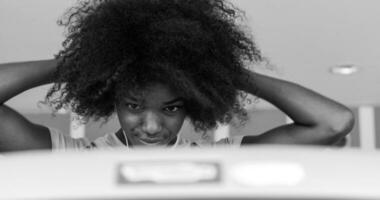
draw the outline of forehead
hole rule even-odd
[[[140,89],[132,91],[129,92],[126,96],[127,99],[142,101],[167,101],[175,99],[180,97],[175,91],[168,86],[164,84],[160,83],[152,83]]]

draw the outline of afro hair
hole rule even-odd
[[[128,92],[141,90],[149,84],[155,82],[163,83],[168,85],[185,99],[185,108],[188,116],[197,130],[208,130],[216,127],[218,123],[229,123],[233,117],[238,116],[241,120],[247,115],[244,105],[246,94],[238,88],[242,81],[241,77],[246,62],[255,62],[263,60],[261,54],[251,36],[238,23],[238,19],[244,19],[244,13],[226,1],[220,0],[92,0],[80,2],[68,10],[59,21],[59,24],[66,27],[66,38],[63,44],[63,48],[55,57],[59,60],[55,78],[55,83],[47,94],[46,99],[50,106],[57,110],[63,107],[68,107],[84,119],[94,118],[96,120],[103,119],[107,120],[115,112],[115,103],[119,102]]]

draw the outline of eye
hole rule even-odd
[[[134,103],[126,103],[127,108],[130,110],[137,111],[137,110],[141,110],[142,108],[142,106],[138,104]]]
[[[168,106],[163,109],[166,111],[172,113],[178,112],[181,108],[182,110],[182,106],[175,105],[173,106]]]

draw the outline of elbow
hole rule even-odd
[[[336,134],[341,134],[344,136],[348,134],[352,129],[354,125],[355,121],[355,119],[354,115],[352,111],[348,109],[345,109],[345,110],[339,113],[334,121],[335,122],[333,126],[332,127],[333,132],[338,133]]]
[[[355,118],[353,112],[347,108],[335,114],[329,123],[328,128],[328,132],[330,136],[331,142],[332,143],[334,143],[345,137],[352,130],[355,123]]]

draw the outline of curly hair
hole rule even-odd
[[[244,105],[246,93],[239,90],[238,86],[242,84],[241,76],[246,62],[255,62],[263,60],[261,54],[251,36],[238,25],[237,21],[244,18],[244,13],[229,3],[222,0],[91,0],[80,2],[68,10],[57,23],[66,27],[66,38],[63,44],[63,49],[55,57],[59,60],[55,78],[55,83],[48,92],[45,99],[51,107],[57,110],[63,107],[70,107],[72,111],[85,119],[93,118],[96,120],[103,119],[107,120],[115,111],[115,103],[120,101],[128,92],[141,90],[149,84],[155,82],[165,83],[185,99],[185,108],[188,116],[197,130],[208,130],[217,126],[217,122],[228,123],[237,115],[241,120],[247,115]]]

